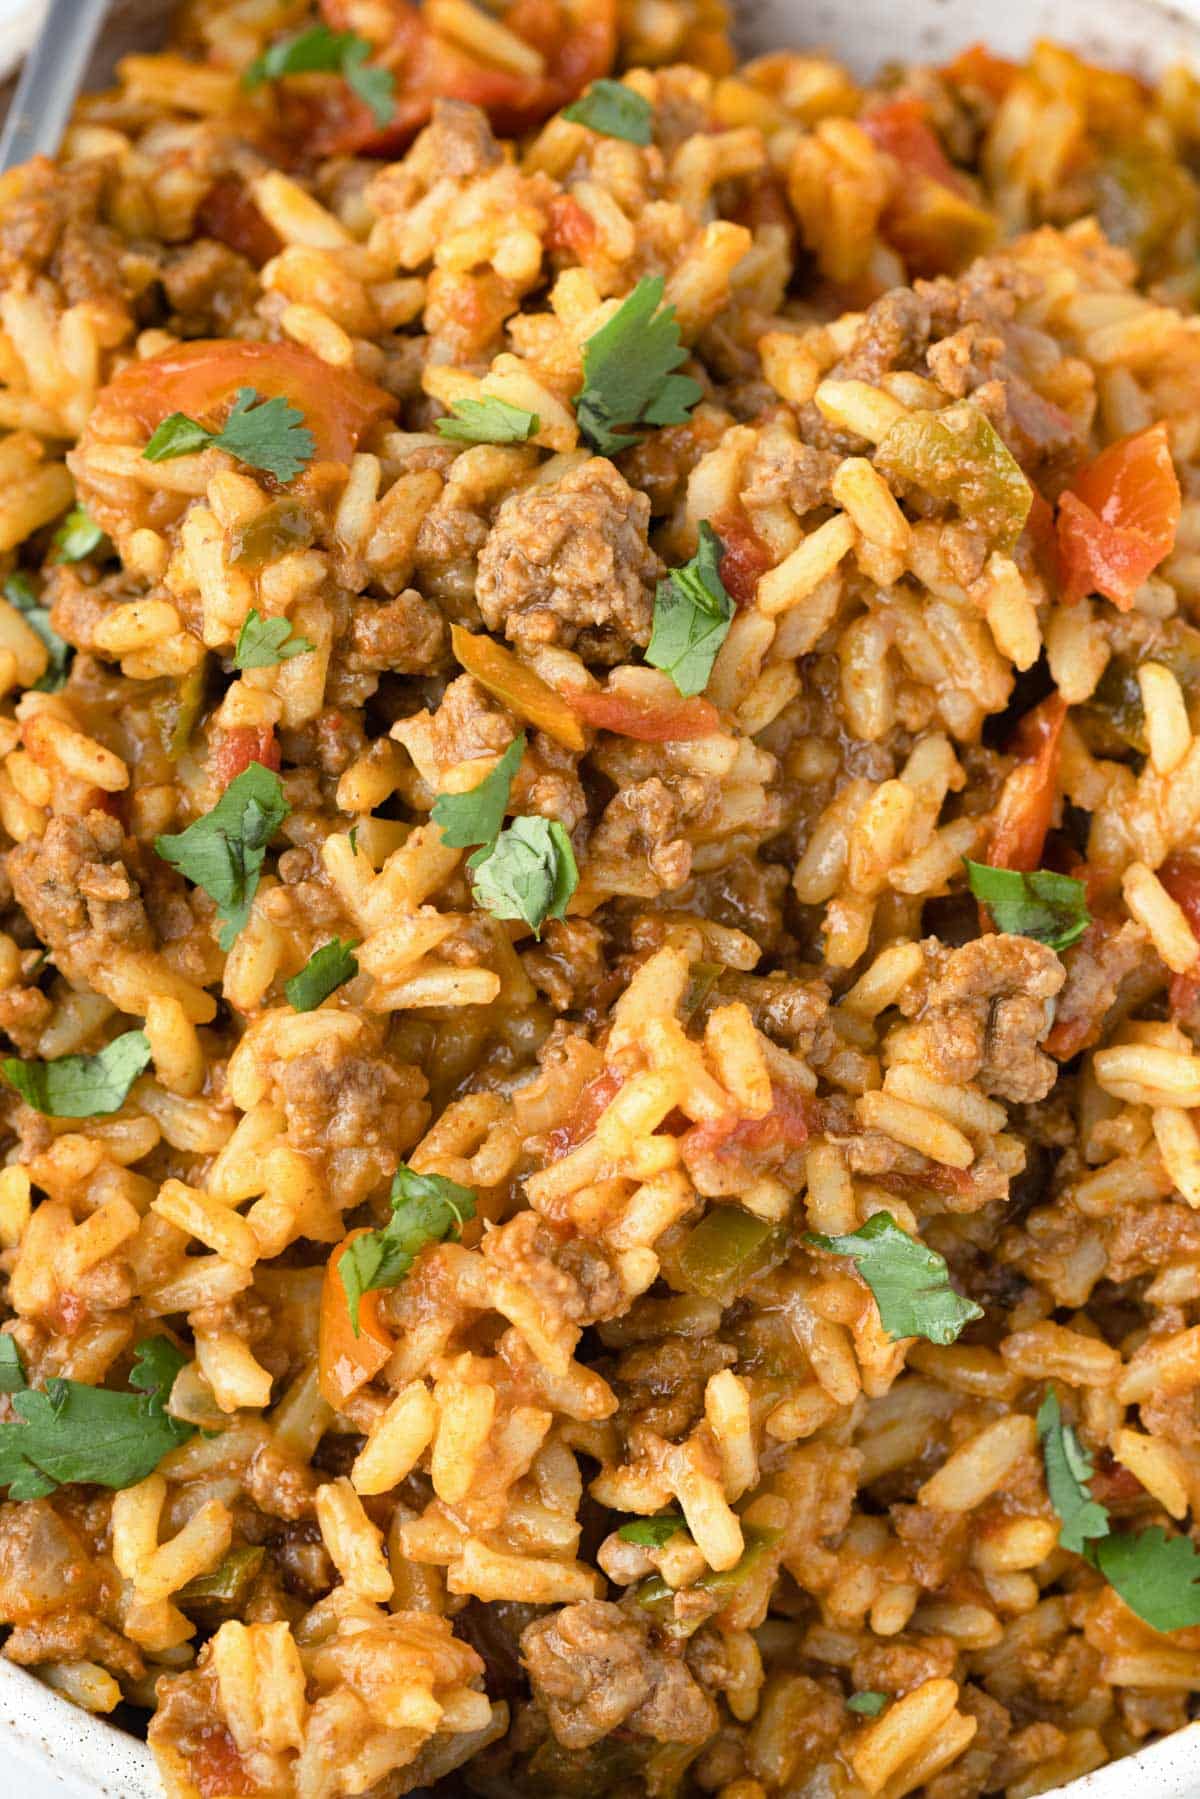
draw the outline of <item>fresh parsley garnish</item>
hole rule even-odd
[[[652,141],[653,109],[648,101],[621,82],[603,78],[594,81],[586,92],[563,111],[563,118],[582,124],[601,135],[618,138],[646,148]]]
[[[985,1315],[980,1305],[959,1295],[950,1284],[947,1264],[939,1254],[901,1229],[888,1211],[875,1212],[855,1233],[832,1237],[807,1233],[805,1241],[821,1249],[853,1258],[876,1301],[883,1327],[892,1339],[918,1336],[945,1347],[956,1340],[968,1323]]]
[[[510,444],[526,442],[540,429],[540,418],[538,414],[499,398],[487,396],[480,399],[462,398],[452,403],[452,416],[437,419],[437,429],[443,437],[471,444]]]
[[[338,988],[358,974],[358,963],[352,952],[357,945],[355,940],[343,941],[335,937],[314,952],[302,969],[285,983],[285,991],[288,1001],[296,1011],[307,1012],[315,1009]]]
[[[1158,1632],[1200,1626],[1200,1555],[1189,1536],[1167,1537],[1161,1526],[1134,1532],[1124,1532],[1107,1536],[1089,1544],[1087,1554],[1112,1587],[1136,1615]]]
[[[719,569],[725,546],[706,520],[699,525],[699,543],[696,555],[657,584],[652,633],[645,660],[668,674],[682,695],[691,696],[704,692],[717,654],[727,634],[736,608],[723,584]]]
[[[108,540],[102,528],[94,522],[83,507],[77,507],[69,511],[53,537],[54,560],[60,563],[74,563],[94,554],[107,544]]]
[[[964,859],[971,893],[989,910],[998,931],[1028,936],[1059,952],[1081,939],[1091,921],[1086,901],[1086,887],[1083,881],[1045,869],[1025,872],[996,867]]]
[[[878,1717],[890,1702],[888,1694],[876,1691],[864,1691],[853,1695],[846,1701],[847,1709],[857,1714],[873,1718]]]
[[[25,621],[41,640],[49,653],[50,660],[46,671],[34,685],[34,691],[57,692],[65,685],[73,653],[72,647],[52,628],[50,610],[40,604],[29,577],[22,573],[14,573],[4,582],[3,597],[24,616]]]
[[[686,1527],[683,1517],[677,1513],[667,1513],[654,1516],[635,1518],[620,1526],[617,1532],[619,1538],[629,1543],[647,1547],[662,1547],[675,1535]]]
[[[475,899],[497,918],[522,920],[538,934],[547,918],[562,918],[578,883],[578,869],[569,836],[561,823],[538,816],[521,816],[469,859],[467,866],[473,871]]]
[[[290,621],[282,617],[262,617],[255,608],[250,610],[239,633],[234,653],[233,664],[236,669],[243,670],[271,666],[308,652],[316,646],[300,634],[293,636]]]
[[[7,1486],[13,1501],[43,1497],[64,1483],[92,1483],[115,1489],[130,1487],[153,1472],[163,1457],[193,1436],[195,1427],[169,1415],[165,1405],[186,1357],[162,1335],[139,1343],[129,1381],[132,1392],[116,1392],[67,1379],[50,1378],[42,1391],[26,1387],[19,1362],[10,1352],[4,1364],[12,1406],[21,1421],[0,1423],[0,1486]]]
[[[1094,1473],[1094,1465],[1073,1428],[1062,1421],[1058,1397],[1049,1387],[1037,1414],[1037,1428],[1042,1451],[1047,1491],[1061,1524],[1059,1539],[1063,1549],[1082,1554],[1088,1541],[1105,1537],[1110,1533],[1107,1509],[1094,1499],[1087,1484]]]
[[[281,482],[291,481],[311,460],[315,449],[313,436],[304,424],[303,415],[280,396],[267,400],[251,387],[240,388],[224,425],[215,433],[181,411],[170,415],[157,427],[142,453],[144,459],[157,462],[196,453],[210,447],[223,449],[247,466],[264,470]]]
[[[2,1333],[0,1337],[0,1392],[10,1394],[24,1389],[27,1385],[15,1337],[8,1333]]]
[[[157,836],[154,844],[158,855],[210,895],[216,903],[222,926],[218,941],[227,952],[246,923],[259,880],[268,842],[290,811],[279,776],[254,761],[229,785],[213,809],[178,834]]]
[[[461,793],[439,795],[432,809],[431,818],[441,829],[442,840],[448,847],[461,848],[492,843],[502,830],[512,784],[526,748],[526,735],[522,732],[510,745],[489,775],[472,789]]]
[[[394,1176],[391,1192],[392,1216],[384,1227],[357,1236],[339,1258],[338,1266],[355,1335],[359,1335],[359,1307],[362,1296],[369,1291],[396,1286],[407,1276],[417,1255],[428,1244],[444,1241],[452,1232],[459,1232],[464,1222],[475,1216],[476,1202],[472,1191],[442,1176],[419,1173],[402,1163]]]
[[[248,89],[289,75],[318,72],[338,73],[371,110],[376,124],[381,127],[391,123],[395,109],[395,80],[391,70],[367,64],[373,48],[369,41],[353,31],[336,32],[324,25],[318,25],[271,46],[249,65],[242,75],[242,85]]]
[[[574,401],[580,430],[593,449],[610,456],[642,440],[641,425],[658,426],[685,422],[704,390],[693,378],[674,373],[689,355],[681,343],[674,306],[663,306],[664,284],[662,276],[644,277],[609,320],[584,343],[582,353],[584,384]]]
[[[82,1118],[111,1114],[121,1108],[132,1085],[149,1064],[152,1055],[146,1032],[134,1029],[118,1037],[95,1055],[72,1054],[49,1061],[24,1061],[17,1058],[4,1058],[0,1065],[6,1078],[30,1106],[46,1116]]]

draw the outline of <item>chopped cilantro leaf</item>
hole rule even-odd
[[[211,446],[223,449],[248,466],[264,470],[281,482],[290,481],[310,462],[314,452],[314,440],[300,413],[281,396],[266,400],[250,387],[240,389],[223,427],[215,433],[183,413],[172,414],[157,427],[142,453],[144,459],[157,462],[192,454]]]
[[[874,1295],[885,1331],[894,1339],[917,1335],[945,1347],[955,1341],[967,1323],[984,1315],[977,1303],[963,1298],[950,1286],[948,1266],[940,1255],[901,1229],[889,1213],[880,1210],[854,1233],[835,1237],[807,1234],[805,1241],[829,1252],[852,1257]]]
[[[540,415],[491,395],[479,399],[463,398],[452,403],[452,416],[437,420],[437,429],[443,437],[471,444],[506,444],[526,442],[540,429]]]
[[[122,1106],[132,1085],[152,1059],[149,1041],[143,1030],[133,1030],[118,1037],[95,1055],[69,1055],[48,1061],[23,1061],[17,1058],[4,1058],[0,1063],[4,1076],[30,1106],[46,1116],[82,1118],[112,1114]]]
[[[601,135],[617,138],[645,147],[652,143],[654,110],[648,101],[622,82],[603,78],[595,81],[581,97],[564,109],[562,117],[585,126]]]
[[[584,385],[575,398],[578,425],[587,442],[600,453],[610,456],[642,440],[638,426],[683,423],[704,391],[697,381],[673,372],[688,358],[681,342],[674,306],[663,306],[664,281],[657,276],[643,278],[614,314],[583,346]]]
[[[0,1486],[7,1486],[12,1500],[42,1497],[68,1482],[86,1482],[116,1489],[132,1486],[152,1473],[164,1456],[194,1435],[194,1427],[169,1415],[166,1408],[171,1389],[187,1358],[163,1336],[141,1342],[129,1379],[131,1392],[116,1392],[72,1380],[53,1378],[40,1390],[9,1386],[12,1407],[20,1421],[0,1423]],[[12,1363],[7,1364],[7,1378],[13,1378]]]
[[[359,1335],[359,1308],[362,1296],[369,1291],[397,1286],[407,1275],[417,1255],[428,1244],[443,1241],[475,1215],[476,1199],[472,1191],[442,1176],[420,1173],[401,1163],[394,1178],[391,1191],[392,1216],[385,1226],[356,1237],[341,1255],[338,1266],[355,1335]]]
[[[1166,1632],[1200,1625],[1200,1554],[1188,1536],[1167,1537],[1159,1526],[1136,1532],[1124,1532],[1104,1537],[1088,1545],[1088,1556],[1131,1610],[1154,1630]]]
[[[562,918],[578,883],[578,869],[569,836],[561,824],[538,816],[521,816],[468,860],[468,867],[473,871],[475,896],[478,902],[496,918],[524,920],[539,935],[546,918]]]
[[[341,74],[353,91],[371,108],[377,126],[388,125],[394,115],[394,77],[390,70],[367,64],[373,48],[369,41],[353,31],[334,31],[321,23],[268,47],[243,73],[242,83],[248,90],[290,75],[324,72]]]
[[[34,685],[34,691],[57,692],[65,685],[74,652],[72,648],[52,627],[50,611],[39,603],[31,582],[24,573],[15,573],[5,581],[3,591],[5,600],[24,616],[25,621],[41,640],[48,651],[50,660],[46,671]]]
[[[108,543],[105,532],[91,518],[83,507],[76,507],[67,513],[62,523],[54,534],[53,543],[55,554],[54,560],[60,563],[74,563],[96,554]]]
[[[442,840],[448,847],[461,848],[492,843],[503,827],[512,784],[526,748],[526,736],[522,732],[510,745],[489,775],[473,788],[461,793],[439,795],[432,809],[431,819],[441,828]]]
[[[301,634],[293,636],[290,622],[284,617],[263,617],[253,608],[248,614],[239,633],[233,659],[234,668],[242,670],[271,666],[312,650],[315,646]]]
[[[888,1694],[876,1691],[864,1691],[853,1695],[846,1701],[847,1709],[860,1715],[873,1718],[880,1716],[890,1702]]]
[[[216,903],[222,926],[218,942],[228,952],[248,918],[269,840],[290,811],[279,776],[254,761],[227,788],[215,807],[180,833],[156,837],[155,846],[158,855],[207,892]]]
[[[11,1394],[24,1389],[27,1384],[16,1340],[10,1333],[0,1334],[0,1392]]]
[[[302,969],[285,983],[285,992],[289,1002],[296,1011],[305,1012],[315,1009],[339,987],[358,974],[358,963],[352,952],[357,945],[353,940],[344,942],[335,937],[315,951]]]
[[[1062,1421],[1058,1397],[1049,1387],[1037,1414],[1037,1428],[1042,1450],[1047,1489],[1053,1506],[1061,1522],[1059,1540],[1063,1549],[1084,1554],[1086,1541],[1106,1537],[1110,1531],[1107,1509],[1093,1498],[1087,1484],[1094,1472],[1093,1464],[1073,1428]]]
[[[1091,921],[1086,901],[1086,885],[1080,880],[1048,870],[1024,872],[982,864],[966,859],[968,882],[973,895],[988,908],[998,931],[1028,936],[1059,952],[1081,939]]]
[[[719,573],[724,545],[706,521],[700,524],[698,549],[694,557],[658,583],[654,609],[652,634],[645,660],[670,675],[679,692],[686,697],[704,692],[717,654],[727,634],[736,609],[724,586]]]

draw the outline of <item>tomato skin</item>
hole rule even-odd
[[[597,237],[596,225],[584,208],[569,194],[558,194],[551,200],[549,208],[549,224],[545,241],[548,249],[569,252],[583,260],[595,248]]]
[[[565,1121],[548,1133],[546,1161],[550,1164],[560,1159],[592,1135],[599,1118],[623,1085],[625,1077],[616,1069],[607,1066],[582,1089],[572,1111]]]
[[[319,1384],[323,1397],[337,1410],[385,1365],[397,1345],[379,1318],[380,1293],[371,1290],[361,1296],[359,1304],[359,1335],[354,1335],[345,1288],[339,1270],[340,1258],[357,1237],[370,1233],[363,1229],[355,1229],[334,1248],[327,1263],[322,1287],[319,1322]]]
[[[395,415],[396,401],[391,395],[351,371],[336,369],[297,344],[215,339],[194,341],[125,367],[101,393],[96,404],[132,416],[148,434],[176,410],[212,427],[222,421],[240,388],[252,388],[265,398],[283,397],[299,408],[314,439],[317,458],[347,462],[370,425]]]
[[[1019,761],[1006,779],[996,811],[986,859],[990,866],[1029,872],[1039,867],[1057,792],[1062,733],[1068,707],[1057,691],[1021,719],[1014,746]]]
[[[900,98],[873,108],[858,119],[862,129],[877,147],[894,157],[907,172],[918,172],[958,192],[963,193],[962,179],[946,156],[936,135],[929,124],[927,103],[915,98]]]
[[[1200,936],[1200,861],[1184,855],[1172,855],[1157,871],[1160,881],[1184,913],[1194,933]],[[1192,1012],[1200,995],[1200,973],[1191,970],[1173,974],[1169,986],[1169,1003],[1173,1017],[1184,1017]]]
[[[614,692],[601,692],[572,687],[563,689],[563,696],[579,717],[592,726],[642,742],[663,742],[695,740],[712,734],[720,728],[719,714],[711,703],[699,697],[685,698],[663,704]]]
[[[969,46],[941,70],[942,75],[957,86],[978,88],[996,102],[1002,101],[1021,72],[1019,64],[996,56],[982,43],[978,42]]]
[[[1057,539],[1062,575],[1061,601],[1069,606],[1095,590],[1126,611],[1132,606],[1138,588],[1174,547],[1182,501],[1164,422],[1159,422],[1108,447],[1075,477],[1058,502]]]
[[[771,553],[752,525],[743,505],[735,499],[734,504],[721,512],[711,521],[713,529],[721,542],[723,551],[719,566],[720,580],[740,610],[753,606],[759,579],[772,564]]]
[[[355,154],[386,157],[401,151],[429,118],[435,98],[460,100],[480,106],[501,136],[520,136],[533,129],[612,69],[616,51],[616,0],[591,0],[582,19],[571,20],[556,0],[516,0],[503,15],[508,28],[541,51],[546,64],[541,76],[523,76],[476,61],[463,49],[430,33],[417,9],[403,0],[388,0],[394,20],[392,39],[377,60],[397,73],[396,108],[392,121],[380,129],[367,107],[340,82],[334,82],[309,110],[301,131],[305,150],[314,155]],[[353,29],[352,9],[345,0],[321,0],[321,15],[334,30]]]
[[[244,182],[237,175],[223,175],[217,179],[200,202],[195,219],[196,235],[211,237],[244,256],[259,269],[283,249],[283,242],[253,200]]]
[[[813,1127],[820,1128],[818,1103],[787,1085],[772,1082],[773,1105],[770,1111],[758,1119],[724,1120],[692,1125],[681,1140],[682,1153],[727,1154],[763,1152],[775,1148],[796,1149],[804,1146]]]
[[[209,765],[216,783],[222,792],[254,762],[278,773],[281,766],[281,751],[275,739],[273,725],[256,726],[245,726],[216,732],[209,756]]]

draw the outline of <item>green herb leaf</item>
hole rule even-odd
[[[394,77],[388,69],[365,66],[373,48],[368,40],[351,31],[336,32],[324,25],[318,25],[271,46],[243,72],[242,83],[248,90],[289,75],[319,72],[339,73],[371,109],[378,126],[389,124],[394,114]]]
[[[356,1238],[342,1254],[338,1266],[355,1335],[359,1334],[359,1308],[362,1295],[369,1291],[397,1286],[407,1275],[417,1255],[427,1244],[444,1241],[452,1232],[457,1234],[465,1221],[475,1217],[476,1201],[472,1191],[442,1176],[421,1174],[401,1163],[394,1178],[391,1191],[392,1216],[385,1226]]]
[[[473,871],[475,898],[496,918],[524,920],[538,935],[547,917],[563,918],[567,905],[578,884],[578,870],[570,839],[561,823],[540,817],[520,816],[492,842],[468,859],[468,867]]]
[[[648,101],[623,83],[607,79],[597,79],[581,97],[564,109],[562,117],[583,125],[601,135],[618,138],[646,148],[652,141],[653,109]]]
[[[6,1057],[0,1064],[6,1078],[30,1106],[46,1116],[82,1118],[112,1114],[122,1106],[132,1085],[151,1061],[150,1043],[144,1031],[134,1030],[120,1036],[95,1055],[69,1055],[50,1061],[26,1061]]]
[[[662,1547],[675,1535],[687,1527],[681,1514],[670,1513],[633,1519],[619,1527],[617,1534],[623,1541],[646,1547]]]
[[[526,748],[526,736],[522,732],[511,744],[489,775],[475,787],[463,793],[439,795],[432,809],[431,818],[441,829],[443,843],[450,847],[460,848],[493,843],[503,826],[512,784]]]
[[[998,931],[1026,935],[1060,952],[1080,939],[1091,921],[1086,901],[1086,887],[1083,881],[1047,870],[1025,872],[993,867],[965,859],[969,885],[974,896],[988,908]]]
[[[34,685],[34,691],[57,692],[65,685],[74,650],[52,627],[50,610],[40,604],[29,577],[22,573],[15,573],[6,580],[3,590],[4,598],[24,616],[26,622],[46,646],[50,659],[46,672]]]
[[[486,396],[481,399],[462,398],[452,404],[452,416],[436,420],[437,429],[443,437],[467,443],[511,444],[525,442],[541,428],[539,415],[495,396]]]
[[[191,454],[211,446],[225,450],[247,466],[265,470],[281,482],[291,481],[314,456],[314,440],[300,413],[281,396],[265,400],[254,388],[240,388],[223,427],[214,433],[183,413],[172,414],[157,427],[142,453],[143,459],[157,462]]]
[[[23,1390],[27,1384],[16,1340],[10,1333],[2,1333],[0,1337],[0,1392],[10,1394]]]
[[[681,342],[674,306],[663,306],[664,280],[659,276],[641,279],[617,311],[583,346],[584,386],[575,397],[578,426],[589,444],[602,454],[611,455],[642,440],[637,426],[683,423],[704,391],[696,380],[673,373],[688,357]]]
[[[1134,1612],[1153,1629],[1164,1632],[1200,1625],[1200,1554],[1188,1536],[1168,1538],[1159,1526],[1139,1531],[1109,1535],[1089,1545],[1087,1554],[1117,1593]]]
[[[169,1415],[165,1409],[172,1385],[187,1358],[163,1336],[141,1342],[130,1378],[131,1392],[115,1392],[71,1380],[50,1379],[43,1390],[24,1388],[12,1391],[12,1406],[21,1421],[0,1423],[0,1486],[7,1486],[12,1500],[41,1497],[70,1482],[88,1482],[114,1489],[129,1487],[152,1473],[164,1456],[194,1435],[194,1427]]]
[[[901,1229],[887,1211],[879,1211],[853,1234],[831,1237],[808,1233],[805,1240],[821,1249],[853,1258],[875,1298],[883,1327],[893,1339],[918,1335],[944,1347],[956,1341],[968,1322],[984,1316],[981,1306],[960,1296],[950,1284],[947,1264],[940,1255]]]
[[[55,533],[53,541],[56,561],[60,563],[74,563],[94,554],[108,543],[105,532],[90,517],[84,508],[76,507],[67,513],[64,520]]]
[[[878,1717],[885,1709],[890,1702],[889,1695],[875,1691],[865,1691],[855,1694],[846,1701],[847,1709],[857,1714],[873,1718]]]
[[[338,988],[358,974],[358,962],[351,952],[358,945],[356,940],[343,941],[335,937],[314,952],[302,969],[285,983],[285,991],[288,1001],[296,1011],[307,1012],[316,1008]]]
[[[282,617],[264,618],[253,608],[248,614],[239,633],[233,659],[234,668],[242,670],[271,666],[313,650],[313,643],[301,635],[293,636],[290,621]]]
[[[1037,1415],[1037,1428],[1042,1450],[1047,1489],[1053,1506],[1061,1522],[1059,1541],[1063,1548],[1076,1553],[1084,1554],[1087,1541],[1105,1537],[1110,1532],[1107,1509],[1093,1498],[1087,1483],[1095,1471],[1092,1462],[1072,1426],[1062,1423],[1059,1401],[1053,1388],[1048,1388]]]
[[[654,609],[652,634],[645,660],[668,674],[682,695],[690,696],[704,692],[717,654],[727,635],[736,607],[724,586],[719,571],[724,548],[720,539],[706,521],[699,526],[699,545],[695,556],[658,583]]]
[[[290,812],[279,775],[253,761],[228,787],[214,808],[180,833],[155,838],[156,853],[210,895],[216,903],[222,926],[218,942],[228,952],[245,924],[257,887],[268,842]]]
[[[343,58],[342,71],[348,86],[371,110],[376,125],[382,128],[391,123],[395,112],[395,77],[390,69],[367,63],[372,47],[360,37],[346,52]]]

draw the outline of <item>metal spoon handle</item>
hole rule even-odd
[[[39,154],[53,155],[58,149],[108,7],[108,0],[51,0],[41,31],[28,56],[0,137],[0,173]]]

